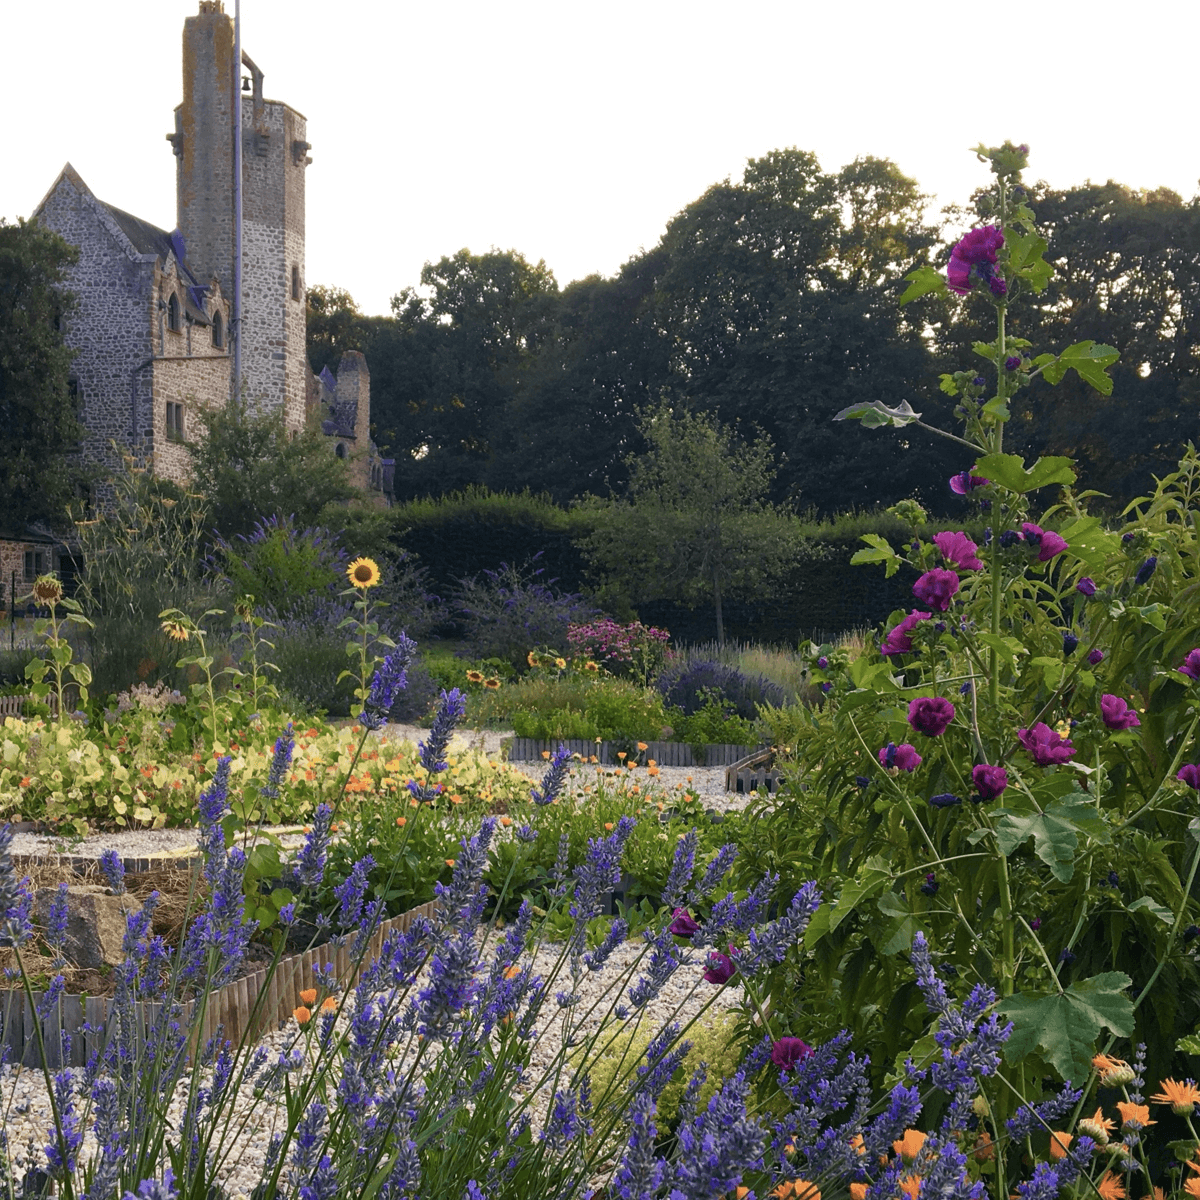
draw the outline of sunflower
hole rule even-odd
[[[595,673],[599,671],[599,666],[594,660],[589,660],[583,665],[583,670]]]
[[[499,678],[495,677],[490,677],[483,680],[483,688],[491,690],[498,690],[501,686],[501,682]]]
[[[190,632],[185,624],[177,620],[168,619],[163,621],[161,625],[162,630],[171,640],[185,642],[189,640]]]
[[[557,669],[564,670],[567,665],[566,660],[558,656],[554,661]]]
[[[1110,1171],[1106,1171],[1095,1186],[1101,1200],[1126,1200],[1127,1194],[1119,1176]]]
[[[1188,1116],[1193,1114],[1196,1104],[1200,1102],[1200,1090],[1192,1080],[1181,1083],[1167,1077],[1161,1084],[1162,1091],[1150,1098],[1152,1103],[1170,1104],[1175,1115]]]
[[[530,668],[536,668],[538,665],[538,658],[534,651],[530,650],[527,654],[527,658],[526,661]]]
[[[53,606],[63,599],[63,589],[59,580],[53,574],[47,574],[38,577],[32,587],[32,595],[39,604]]]
[[[373,559],[366,557],[360,557],[351,562],[346,569],[347,577],[354,588],[365,590],[375,586],[380,582],[381,577],[379,567]]]
[[[475,670],[469,670],[466,674],[466,678],[469,683],[476,684],[484,683],[484,676],[482,672]]]

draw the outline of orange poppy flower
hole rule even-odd
[[[607,822],[603,825],[606,831],[612,831],[614,827],[612,822]]]
[[[637,744],[637,749],[641,752],[645,752],[648,748],[648,744],[644,742],[639,741]]]
[[[1102,1200],[1126,1200],[1127,1194],[1119,1176],[1110,1171],[1106,1171],[1096,1185],[1097,1192]]]

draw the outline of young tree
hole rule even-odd
[[[676,599],[692,605],[711,599],[719,644],[724,644],[723,600],[754,592],[781,572],[796,548],[795,517],[766,501],[774,472],[772,444],[763,436],[748,444],[710,415],[678,411],[664,406],[645,415],[640,426],[647,450],[626,460],[630,474],[628,499],[605,501],[590,497],[582,506],[592,518],[593,530],[581,543],[591,563],[611,581],[620,584],[634,602],[656,599]]]
[[[77,260],[77,251],[59,236],[35,223],[8,224],[0,217],[0,508],[6,523],[18,528],[34,518],[54,521],[63,515],[76,472],[67,459],[82,435],[69,382],[72,354],[63,341],[62,326],[75,301],[64,287],[66,268]]]
[[[201,414],[208,433],[199,443],[190,444],[194,486],[209,502],[211,524],[226,539],[249,532],[258,518],[278,514],[292,514],[301,526],[314,523],[325,506],[351,499],[357,494],[344,461],[335,457],[323,436],[317,430],[306,430],[293,439],[289,438],[281,414],[251,415],[240,404]]]

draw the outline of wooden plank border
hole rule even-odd
[[[560,744],[587,762],[594,756],[597,762],[604,765],[616,765],[622,761],[617,754],[626,747],[624,743],[578,739],[548,740],[512,737],[501,742],[508,761],[525,762],[544,761],[546,755],[555,753]],[[638,753],[637,760],[644,765],[652,759],[661,767],[711,767],[731,765],[763,748],[726,744],[709,744],[703,747],[702,761],[698,761],[692,746],[685,742],[647,742],[647,750]]]
[[[243,977],[208,995],[202,1026],[192,1030],[189,1049],[192,1054],[222,1028],[224,1038],[237,1045],[247,1033],[253,1041],[286,1021],[300,1002],[298,992],[315,985],[314,966],[336,963],[341,990],[349,989],[358,980],[347,948],[328,944],[281,959],[271,980],[265,968]],[[7,1049],[7,1061],[32,1066],[40,1065],[36,1026],[40,1024],[51,1068],[63,1065],[58,1030],[69,1033],[71,1041],[68,1065],[80,1066],[103,1046],[104,1034],[84,1031],[85,1023],[93,1030],[104,1026],[109,1018],[110,999],[66,994],[44,1021],[37,1022],[35,1006],[45,993],[34,991],[32,1007],[22,989],[0,989],[0,1046]],[[417,918],[434,916],[436,901],[431,901],[380,923],[371,938],[362,963],[370,964],[390,934],[407,931]],[[161,1003],[137,1002],[137,1023],[143,1032],[151,1027],[162,1007]],[[183,1003],[182,1025],[192,1027],[197,1001]]]

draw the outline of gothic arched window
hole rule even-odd
[[[224,340],[223,320],[221,312],[218,309],[214,314],[212,324],[212,343],[215,348],[223,348]]]
[[[177,296],[172,292],[168,299],[167,306],[167,325],[170,330],[178,332],[181,326],[180,315],[180,305]]]

